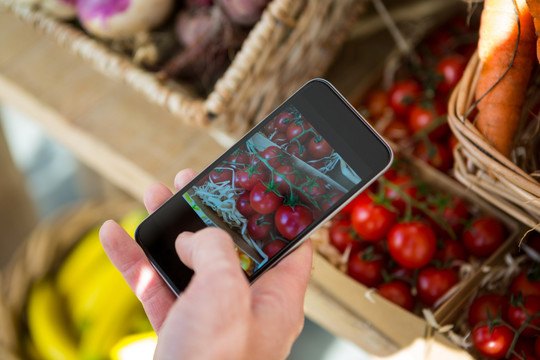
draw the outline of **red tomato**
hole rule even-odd
[[[279,239],[276,239],[266,244],[262,249],[265,254],[270,258],[271,258],[284,247],[288,244],[284,241]]]
[[[487,293],[476,298],[471,304],[468,311],[468,320],[472,329],[478,324],[489,320],[489,318],[494,319],[500,315],[503,320],[506,320],[506,315],[509,305],[509,299],[505,296],[493,293]]]
[[[368,241],[379,241],[385,237],[396,222],[397,216],[395,212],[390,210],[383,205],[371,201],[369,202],[365,201],[356,205],[351,214],[351,221],[354,229],[360,237]]]
[[[418,293],[418,298],[425,304],[431,307],[459,281],[458,277],[455,272],[455,271],[449,268],[441,269],[429,266],[423,269],[419,272],[416,284],[416,288]]]
[[[448,139],[448,141],[447,145],[449,149],[449,150],[453,155],[454,150],[459,143],[459,141],[455,135],[451,134]]]
[[[390,230],[387,241],[388,250],[392,258],[400,265],[406,268],[419,268],[428,264],[434,256],[436,249],[436,236],[433,230],[427,224],[417,221],[403,222],[394,225]]]
[[[278,132],[283,133],[287,131],[288,126],[295,118],[294,114],[293,113],[284,111],[284,112],[279,113],[274,120],[274,124]]]
[[[275,216],[275,221],[276,227],[279,233],[288,240],[292,240],[313,222],[313,215],[307,207],[299,205],[294,206],[284,205],[277,209]]]
[[[221,169],[216,169],[211,172],[210,171],[209,178],[215,183],[230,182],[232,179],[232,171],[228,169],[223,169],[219,168]]]
[[[388,96],[388,102],[390,106],[396,115],[399,116],[407,117],[413,105],[417,101],[421,94],[422,90],[421,86],[415,79],[409,79],[395,82],[389,91]]]
[[[531,295],[540,296],[540,268],[534,267],[533,268],[525,270],[520,273],[516,277],[512,282],[510,286],[510,293],[516,296],[520,293],[524,297]]]
[[[328,143],[322,136],[318,135],[310,139],[307,145],[309,155],[311,159],[320,159],[331,155],[333,151],[332,147]]]
[[[334,246],[340,253],[344,253],[346,249],[350,247],[352,252],[356,252],[360,247],[360,242],[358,238],[353,230],[351,226],[351,222],[349,219],[345,218],[332,223],[329,229],[329,236],[330,244]]]
[[[294,156],[301,160],[306,161],[309,159],[309,154],[305,146],[296,142],[294,142],[287,147],[287,152],[293,156]]]
[[[247,230],[250,237],[254,240],[261,241],[265,241],[270,239],[270,235],[274,227],[272,215],[268,214],[266,215],[256,214],[249,218],[247,225]]]
[[[382,116],[385,110],[388,106],[388,95],[383,89],[378,89],[371,92],[368,96],[366,102],[366,106],[369,112],[369,117],[373,120]]]
[[[261,183],[257,183],[252,189],[250,193],[250,203],[253,209],[257,212],[261,214],[269,214],[274,212],[281,206],[283,202],[283,198],[278,194],[277,190],[270,188],[267,184]]]
[[[392,141],[398,143],[402,141],[410,138],[411,134],[409,127],[402,121],[396,120],[392,120],[382,131],[383,136]]]
[[[446,146],[438,143],[427,143],[422,141],[418,143],[415,147],[413,154],[416,157],[426,163],[443,172],[448,171],[452,167],[453,161],[452,155]]]
[[[246,191],[239,196],[236,202],[236,207],[239,212],[244,216],[248,218],[255,214],[256,212],[252,207],[250,203],[250,192]]]
[[[398,305],[407,310],[412,311],[414,307],[414,299],[411,293],[410,286],[404,282],[400,280],[394,280],[390,282],[383,284],[378,287],[377,292],[382,296],[388,300]]]
[[[493,254],[505,240],[505,229],[501,222],[494,218],[488,216],[484,216],[477,219],[463,232],[462,239],[463,244],[472,255],[481,258],[486,258]]]
[[[384,267],[384,258],[382,254],[373,251],[373,248],[368,248],[352,255],[349,259],[347,269],[347,274],[357,281],[368,287],[376,287],[383,282],[382,271]]]
[[[266,160],[270,166],[270,167],[274,168],[282,164],[283,162],[286,158],[282,151],[279,147],[275,146],[270,146],[260,153],[261,157]]]
[[[280,165],[275,171],[273,175],[273,179],[274,183],[281,194],[290,194],[292,189],[290,184],[285,181],[286,180],[292,184],[295,185],[297,181],[297,172],[292,165]]]
[[[276,119],[270,120],[272,121],[267,122],[263,129],[263,133],[268,137],[270,137],[277,131],[275,123],[276,123]]]
[[[436,66],[435,70],[437,74],[441,77],[441,82],[438,83],[437,89],[445,93],[450,93],[457,84],[461,78],[465,69],[467,61],[463,55],[457,54],[452,54],[444,57],[440,59]]]
[[[448,135],[450,131],[446,119],[443,115],[445,114],[445,107],[439,102],[437,101],[430,104],[416,104],[412,106],[408,118],[408,125],[412,133],[415,134],[425,133],[431,140],[436,141],[443,139]]]
[[[251,190],[257,183],[264,182],[268,180],[268,169],[260,164],[256,165],[251,165],[242,170],[237,171],[235,178],[235,183],[246,190]]]
[[[521,359],[525,358],[527,360],[536,359],[535,354],[535,343],[534,339],[525,337],[520,335],[516,344],[514,348],[513,352],[521,356],[521,358],[515,357],[515,360]]]
[[[490,325],[482,325],[474,328],[472,332],[472,341],[477,350],[483,355],[490,358],[497,359],[504,358],[507,354],[513,341],[514,333],[512,329],[505,325],[498,325],[491,328]]]
[[[507,314],[508,321],[515,329],[519,329],[529,320],[529,324],[536,327],[540,327],[540,310],[540,297],[530,295],[521,300],[518,299],[515,305],[510,304]],[[522,332],[522,336],[536,336],[540,335],[540,331],[528,325]],[[534,318],[532,318],[533,315],[538,315]]]
[[[344,194],[340,191],[335,190],[337,191],[333,191],[325,193],[319,200],[319,204],[320,210],[324,212],[328,210],[333,206],[342,198]]]
[[[316,199],[320,198],[326,191],[325,184],[323,180],[319,178],[315,177],[306,177],[306,181],[301,187],[302,192],[300,192],[299,196],[303,202],[309,205],[316,203]]]
[[[468,260],[469,256],[465,248],[461,243],[457,241],[452,239],[445,238],[440,241],[440,245],[436,251],[435,258],[443,263],[452,263],[455,261],[461,261],[465,262]]]
[[[365,202],[370,202],[372,201],[371,197],[371,193],[369,190],[365,190],[349,202],[340,212],[342,214],[350,215],[357,204]]]
[[[409,198],[413,198],[418,199],[418,188],[415,184],[413,177],[409,175],[405,174],[398,174],[391,180],[391,184],[385,188],[385,198],[390,200],[392,205],[402,214],[404,213],[410,200]],[[399,191],[395,190],[394,187],[399,187]],[[405,197],[401,194],[405,194]]]
[[[227,161],[227,165],[235,169],[241,168],[246,167],[249,161],[249,157],[248,154],[244,151],[240,149],[238,149],[234,152],[228,157]]]
[[[441,219],[453,232],[457,236],[461,234],[465,225],[470,217],[470,214],[467,203],[461,198],[454,196],[441,196],[435,200],[435,205],[430,205],[429,209]],[[448,235],[444,229],[433,221],[434,228],[439,234]]]
[[[540,337],[538,337],[535,342],[535,354],[539,359],[540,357]]]
[[[277,146],[282,147],[289,143],[289,141],[287,138],[285,133],[276,133],[271,139]]]
[[[306,143],[310,138],[314,136],[314,132],[311,126],[307,121],[303,120],[296,120],[289,125],[286,132],[288,138],[290,142],[298,141],[302,143]]]

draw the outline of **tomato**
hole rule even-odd
[[[504,358],[507,354],[513,341],[514,333],[512,329],[505,325],[498,325],[491,327],[488,325],[482,325],[474,328],[471,335],[473,343],[477,350],[484,356],[494,359]]]
[[[340,253],[344,253],[346,249],[350,247],[352,252],[356,252],[360,247],[360,242],[356,234],[353,230],[351,226],[351,221],[346,218],[339,220],[332,223],[329,229],[329,238],[330,244],[334,246]]]
[[[360,283],[368,287],[376,287],[383,282],[382,270],[384,267],[384,256],[380,253],[374,252],[372,247],[370,247],[352,255],[349,259],[347,266],[347,274]]]
[[[325,184],[323,180],[319,178],[315,177],[306,177],[306,182],[300,186],[302,191],[298,194],[302,201],[309,205],[316,202],[315,200],[321,197],[326,191]]]
[[[247,231],[249,235],[253,240],[262,241],[268,240],[274,227],[273,219],[272,215],[268,214],[267,215],[255,214],[248,219],[247,226]]]
[[[293,206],[287,205],[283,205],[278,208],[275,214],[275,222],[278,232],[284,237],[289,240],[293,239],[313,222],[313,215],[307,207],[299,205]]]
[[[360,237],[368,241],[378,241],[384,238],[388,233],[397,220],[397,214],[383,205],[370,201],[365,201],[356,205],[351,214],[351,220],[354,229]]]
[[[278,191],[282,194],[290,194],[291,190],[291,186],[284,180],[286,180],[292,184],[296,184],[297,178],[297,173],[294,169],[292,165],[282,165],[275,169],[273,176],[274,183],[277,187]]]
[[[506,320],[506,315],[509,305],[509,299],[505,296],[493,293],[487,293],[476,298],[471,304],[468,311],[468,320],[471,327],[472,328],[478,324],[489,320],[489,318],[494,319],[500,316],[504,320]]]
[[[295,118],[294,114],[293,113],[284,111],[284,112],[279,113],[274,120],[274,124],[276,129],[279,133],[285,133],[290,123],[292,123]]]
[[[287,147],[287,152],[293,156],[297,157],[299,159],[304,161],[308,160],[309,156],[309,154],[306,148],[303,144],[299,144],[298,142],[294,142]]]
[[[287,241],[286,243],[285,241],[280,239],[276,239],[266,244],[262,249],[265,254],[270,258],[271,258],[284,247],[287,245]]]
[[[446,146],[438,143],[428,143],[423,141],[418,143],[415,147],[413,154],[416,157],[426,163],[443,172],[448,171],[452,167],[453,161],[452,155]]]
[[[246,190],[250,190],[258,183],[267,181],[268,177],[268,169],[261,164],[256,165],[251,165],[243,169],[236,172],[235,183]]]
[[[378,89],[371,92],[368,96],[366,102],[367,109],[369,112],[369,117],[374,120],[382,116],[385,110],[388,106],[388,95],[383,89]]]
[[[395,82],[389,91],[388,96],[388,103],[396,115],[399,116],[407,117],[412,108],[413,104],[417,101],[421,94],[422,90],[421,86],[415,79],[409,79]]]
[[[400,214],[404,213],[410,200],[409,198],[418,198],[418,188],[415,184],[413,177],[407,174],[396,174],[391,181],[390,179],[391,184],[387,185],[385,189],[385,198],[390,200],[392,205],[398,210]],[[399,191],[395,189],[395,188],[399,188]],[[406,195],[404,197],[402,193]]]
[[[438,83],[437,88],[440,91],[447,93],[451,92],[457,84],[461,78],[465,69],[467,61],[463,55],[457,54],[450,54],[440,59],[435,68],[436,73],[441,77],[441,81]]]
[[[397,143],[406,140],[410,139],[411,133],[409,127],[402,121],[396,120],[392,120],[382,131],[383,136],[388,139]]]
[[[518,296],[521,292],[521,296],[525,297],[531,295],[540,296],[540,267],[534,267],[530,269],[524,270],[516,276],[512,282],[509,290],[512,295]]]
[[[357,204],[365,202],[370,202],[372,201],[371,197],[371,193],[369,190],[365,190],[350,201],[340,212],[342,214],[350,215]]]
[[[535,351],[535,355],[539,358],[540,358],[540,337],[538,337],[535,342],[535,348],[534,346]]]
[[[378,287],[377,292],[382,296],[388,300],[398,305],[407,310],[412,311],[414,307],[414,299],[411,293],[410,286],[404,282],[400,280],[394,280],[390,282],[383,284]]]
[[[327,141],[319,135],[317,135],[310,139],[307,145],[308,152],[311,159],[319,159],[330,156],[333,152],[333,148],[329,145]]]
[[[257,212],[261,214],[269,214],[274,212],[281,206],[283,202],[283,198],[279,194],[276,189],[271,188],[268,184],[262,183],[257,183],[252,189],[250,193],[250,203],[253,209]]]
[[[481,258],[487,258],[498,249],[500,245],[502,245],[505,239],[505,229],[501,222],[494,218],[488,216],[484,216],[477,219],[463,232],[462,239],[463,244],[472,255]]]
[[[269,146],[264,150],[260,153],[261,157],[267,161],[270,166],[270,167],[274,168],[282,164],[286,159],[285,155],[279,147],[275,146]]]
[[[244,167],[248,164],[249,160],[249,155],[244,151],[240,149],[237,149],[229,156],[226,162],[229,167],[236,169]]]
[[[273,143],[275,143],[277,146],[282,147],[289,143],[289,141],[285,133],[276,133],[271,139]]]
[[[520,329],[524,325],[526,321],[530,321],[529,324],[535,327],[540,327],[540,305],[540,297],[534,295],[530,295],[522,299],[515,299],[517,304],[510,304],[507,313],[508,322],[516,329]],[[536,336],[540,335],[540,331],[528,325],[521,333],[524,336]],[[530,318],[535,314],[536,318]]]
[[[514,348],[513,352],[521,356],[521,360],[522,359],[525,358],[528,360],[532,359],[536,359],[535,354],[535,343],[534,339],[526,337],[520,335],[516,344]],[[515,357],[516,360],[520,358]]]
[[[288,138],[291,143],[295,141],[299,141],[301,143],[306,143],[310,138],[314,136],[314,132],[311,126],[307,121],[301,120],[296,120],[289,125],[286,132]]]
[[[224,169],[220,168],[218,169],[214,169],[211,173],[210,171],[209,178],[210,178],[212,182],[216,183],[230,182],[232,179],[232,171],[229,169]]]
[[[444,195],[437,198],[435,204],[428,206],[430,210],[440,218],[453,232],[457,236],[461,234],[467,221],[469,220],[470,214],[467,203],[462,199],[456,196],[444,196]],[[436,231],[441,234],[448,235],[444,229],[435,222],[433,222]]]
[[[433,230],[425,223],[417,221],[403,222],[394,225],[390,230],[387,240],[388,251],[393,259],[400,265],[407,268],[419,268],[428,264],[434,256],[436,249],[436,236]]]
[[[436,101],[435,102],[426,104],[416,104],[412,106],[408,118],[408,126],[413,134],[426,134],[431,140],[436,141],[440,140],[446,137],[450,132],[446,117],[442,116],[445,114],[445,107],[440,102]]]
[[[456,39],[450,31],[445,29],[441,29],[430,35],[427,41],[428,47],[434,56],[438,56],[451,50],[456,47]]]
[[[416,284],[418,298],[425,304],[431,307],[459,281],[455,271],[449,268],[440,269],[429,265],[428,267],[424,268],[419,272]]]
[[[434,257],[443,263],[452,263],[455,261],[460,261],[465,262],[468,260],[469,256],[465,248],[461,243],[457,241],[452,239],[445,238],[439,242],[439,246]]]
[[[244,216],[248,218],[255,214],[256,212],[252,207],[250,203],[250,193],[251,192],[247,191],[241,194],[240,194],[236,202],[236,207],[239,212]]]
[[[276,127],[276,119],[274,119],[272,120],[267,122],[265,126],[263,128],[263,132],[266,136],[270,138],[277,130]]]
[[[454,150],[459,143],[459,141],[455,135],[451,134],[448,139],[447,144],[448,147],[450,152],[453,154]]]
[[[340,191],[336,190],[334,191],[328,192],[323,195],[319,200],[319,206],[321,211],[323,212],[328,210],[333,206],[342,198],[344,194]]]

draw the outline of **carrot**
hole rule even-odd
[[[538,0],[527,0],[527,4],[532,17],[533,17],[534,22],[534,26],[536,33],[537,40],[536,47],[538,61],[540,64],[540,1]]]
[[[482,67],[476,91],[476,97],[478,101],[478,116],[475,125],[491,144],[503,155],[509,156],[513,146],[514,136],[518,126],[527,86],[535,60],[535,37],[533,21],[525,0],[485,0],[481,20],[478,53]],[[518,40],[518,29],[520,30],[519,37],[519,44],[516,53],[516,44]],[[520,26],[518,27],[516,15],[516,9],[519,17]]]

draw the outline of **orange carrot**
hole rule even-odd
[[[483,96],[478,105],[478,117],[475,125],[487,139],[502,155],[509,156],[512,149],[515,133],[518,127],[528,82],[535,62],[535,35],[533,21],[525,0],[485,0],[481,20],[478,54],[482,64],[482,68],[476,91],[477,100]],[[520,29],[519,44],[514,59],[514,54],[518,37],[518,28]],[[519,15],[520,27],[518,27],[516,15],[516,8]],[[501,78],[500,82],[494,86]]]
[[[534,26],[536,33],[537,40],[536,47],[538,61],[540,64],[540,1],[538,0],[527,0],[527,4],[532,17],[533,17],[534,22]]]

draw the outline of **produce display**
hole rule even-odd
[[[56,272],[47,275],[32,286],[29,292],[26,313],[28,336],[24,341],[26,353],[26,358],[52,360],[67,359],[133,359],[129,354],[136,349],[140,356],[146,352],[151,360],[157,339],[140,303],[119,272],[109,261],[101,245],[99,238],[99,228],[97,227],[87,233],[66,256]],[[119,223],[132,237],[136,227],[147,215],[146,211],[134,210],[123,217]]]
[[[314,239],[318,251],[343,272],[368,288],[374,288],[382,296],[408,310],[419,314],[422,308],[436,309],[455,291],[460,280],[465,279],[498,249],[507,240],[508,230],[501,220],[483,211],[477,206],[424,180],[415,174],[414,168],[404,159],[398,159],[391,169],[373,185],[350,203],[327,226],[327,236]]]
[[[394,69],[394,60],[389,62],[383,78],[392,80],[372,88],[356,106],[383,135],[397,145],[400,151],[409,152],[419,159],[444,172],[449,172],[453,164],[453,148],[457,141],[450,131],[446,117],[448,100],[451,92],[461,78],[469,58],[475,49],[478,35],[474,19],[471,24],[466,24],[466,15],[462,14],[450,21],[439,26],[421,41],[409,56],[400,56],[398,69]]]
[[[540,258],[540,235],[534,234],[526,239],[520,254],[514,256],[508,255],[504,263],[491,269],[480,285],[479,289],[469,302],[463,314],[456,322],[456,328],[462,337],[461,345],[468,347],[473,354],[482,359],[521,359],[532,360],[540,358],[540,266],[538,262]]]
[[[353,186],[361,180],[312,125],[308,118],[295,107],[291,106],[279,113],[258,132],[230,154],[227,159],[216,166],[207,176],[183,194],[184,198],[207,225],[232,229],[231,234],[243,256],[242,267],[250,275],[310,225],[315,219],[328,210]]]
[[[162,79],[175,79],[190,83],[200,94],[207,94],[212,88],[215,82],[227,68],[252,27],[259,19],[269,0],[244,1],[240,0],[186,0],[178,2],[171,0],[114,0],[110,1],[94,0],[37,0],[32,3],[46,13],[61,20],[71,22],[99,41],[105,42],[114,50],[132,58],[134,62],[157,74]]]

